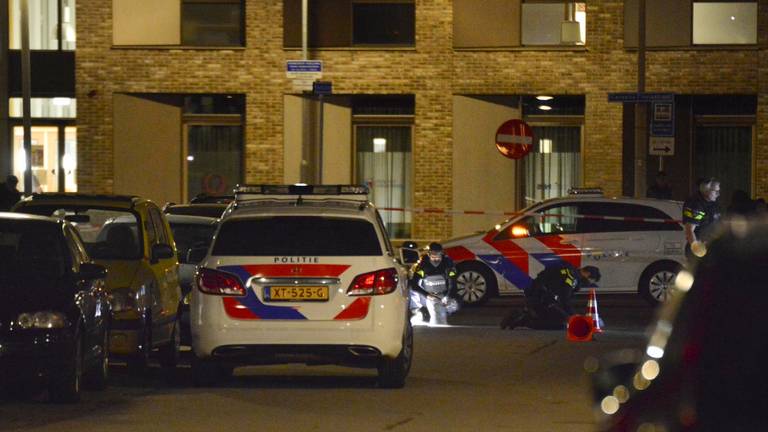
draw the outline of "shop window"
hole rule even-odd
[[[693,45],[718,44],[757,44],[757,2],[693,2]]]
[[[66,50],[70,51],[75,49],[76,36],[75,25],[75,0],[28,0],[29,30],[29,46],[31,50]],[[9,49],[21,49],[21,0],[9,0]]]
[[[523,46],[584,44],[586,36],[586,3],[535,1],[527,1],[522,4],[521,23],[521,42]]]
[[[354,2],[352,6],[353,24],[353,45],[414,45],[415,29],[415,7],[413,3],[378,3]]]
[[[182,25],[182,44],[189,46],[244,46],[243,23],[243,6],[241,0],[182,0],[182,11],[181,15]]]

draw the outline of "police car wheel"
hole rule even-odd
[[[456,284],[456,292],[454,297],[464,305],[470,306],[483,304],[491,297],[495,295],[497,291],[497,283],[492,271],[482,264],[473,262],[463,263],[457,266],[458,273]]]
[[[653,264],[646,269],[641,276],[639,283],[638,290],[639,294],[651,305],[656,305],[664,302],[668,299],[676,277],[681,268],[680,264],[669,261],[661,261]]]

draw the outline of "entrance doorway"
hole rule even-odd
[[[724,207],[730,202],[733,191],[742,190],[751,196],[752,188],[752,157],[753,127],[744,125],[700,125],[696,126],[693,159],[693,180],[709,177],[715,177],[721,181],[721,194],[720,205]]]

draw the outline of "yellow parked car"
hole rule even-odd
[[[72,223],[78,230],[90,255],[95,262],[107,268],[106,288],[111,297],[113,316],[109,351],[115,356],[126,358],[131,367],[143,369],[155,349],[162,366],[174,367],[178,361],[180,340],[179,308],[181,296],[176,248],[168,222],[158,206],[149,200],[134,196],[43,193],[25,198],[14,207],[13,212],[62,217]]]

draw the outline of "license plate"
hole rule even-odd
[[[264,297],[265,301],[327,301],[329,298],[329,288],[326,286],[269,286],[264,288]]]

